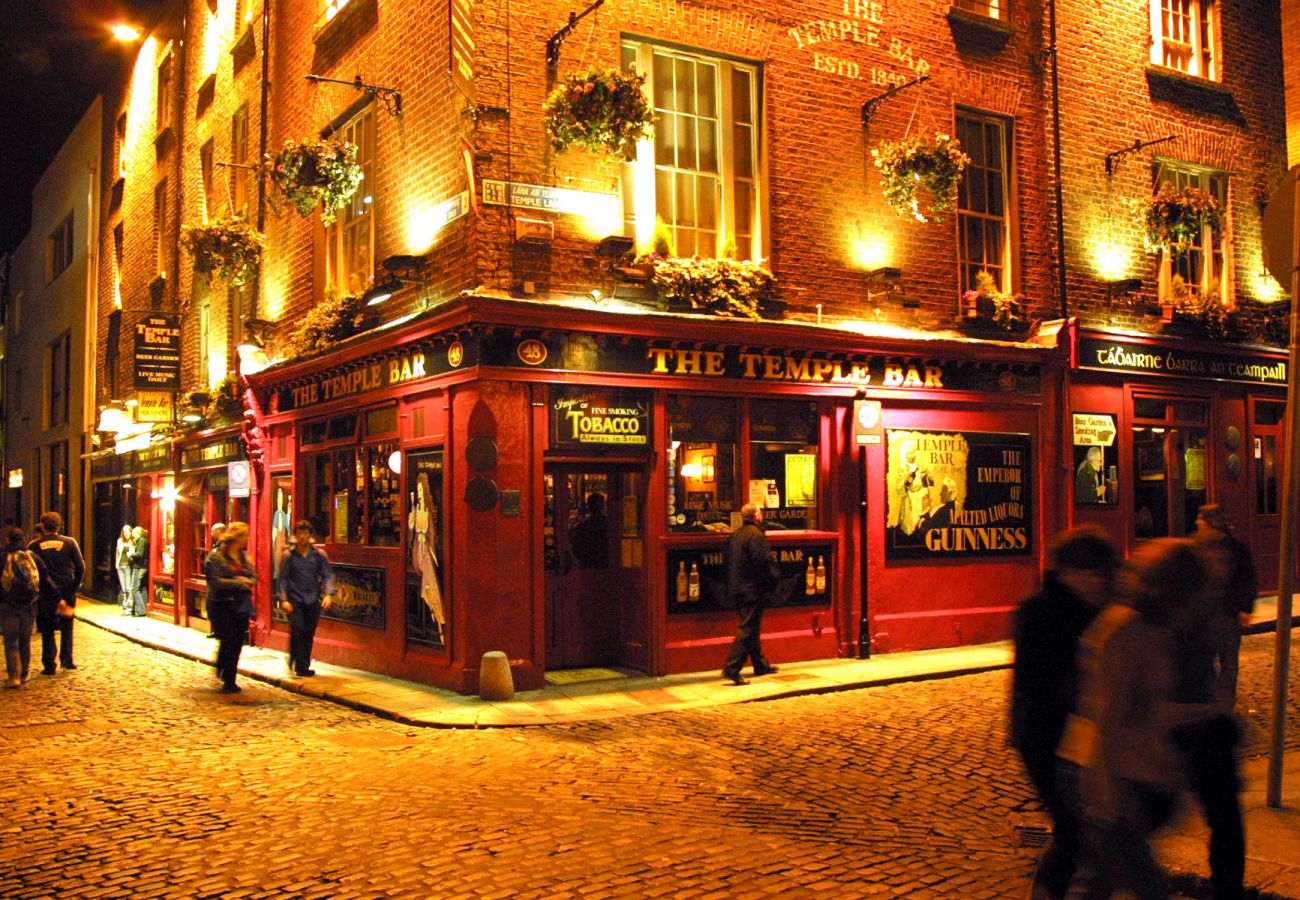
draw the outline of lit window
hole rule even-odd
[[[953,0],[952,6],[956,9],[995,19],[1001,19],[1001,0]]]
[[[322,0],[322,5],[321,22],[326,23],[332,20],[342,9],[348,5],[349,0]]]
[[[247,210],[249,195],[248,183],[250,171],[247,167],[249,163],[249,117],[247,104],[243,104],[233,115],[231,125],[230,201],[232,214],[244,214]]]
[[[74,250],[73,238],[74,234],[73,223],[73,215],[71,211],[47,240],[46,269],[46,282],[51,281],[69,267],[72,262]]]
[[[958,222],[962,291],[975,289],[979,271],[987,271],[1001,291],[1010,291],[1009,165],[1009,125],[1002,119],[961,110],[956,117],[956,136],[970,160],[959,186],[958,205]]]
[[[357,146],[356,162],[363,170],[363,181],[352,197],[338,212],[336,220],[327,231],[327,284],[340,295],[357,296],[369,288],[374,272],[374,214],[373,199],[375,191],[375,123],[371,106],[330,135],[334,139]]]
[[[1207,79],[1218,79],[1220,75],[1214,50],[1217,28],[1218,8],[1212,0],[1151,0],[1150,12],[1151,30],[1151,63]]]
[[[1209,226],[1181,252],[1175,256],[1166,248],[1161,250],[1158,265],[1158,293],[1162,300],[1186,306],[1211,293],[1218,293],[1220,297],[1228,296],[1221,282],[1228,270],[1225,265],[1227,218],[1227,177],[1225,173],[1160,159],[1154,167],[1153,193],[1168,181],[1176,190],[1190,186],[1206,191],[1217,200],[1224,225],[1217,239]]]
[[[622,57],[624,68],[647,74],[646,88],[656,114],[652,155],[644,153],[625,168],[623,197],[627,232],[637,236],[642,250],[649,250],[657,218],[666,225],[675,256],[731,256],[743,260],[763,258],[761,166],[759,70],[756,66],[638,42],[624,43]]]
[[[167,193],[167,180],[163,179],[156,184],[154,198],[154,238],[156,257],[156,270],[159,275],[166,275],[168,242],[166,207]]]

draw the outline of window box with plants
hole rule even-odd
[[[338,213],[354,196],[364,177],[363,169],[356,161],[358,147],[354,144],[326,139],[301,143],[289,140],[275,156],[268,155],[264,163],[264,173],[275,189],[271,196],[274,204],[286,203],[306,219],[319,204],[322,221],[327,227],[333,223]]]
[[[182,245],[191,255],[195,272],[209,279],[214,273],[235,286],[244,284],[256,277],[260,264],[261,254],[265,239],[242,215],[235,216],[183,227],[181,237]]]
[[[553,149],[559,153],[575,145],[600,155],[634,159],[636,155],[636,144],[650,134],[654,117],[644,89],[645,77],[613,68],[594,68],[567,76],[548,96],[543,106],[547,135]]]
[[[306,314],[288,337],[284,348],[289,359],[310,356],[330,349],[340,342],[368,330],[378,324],[378,316],[371,311],[359,296],[339,296],[331,293]]]
[[[1032,329],[1034,322],[1026,314],[1023,302],[1019,296],[1008,295],[999,289],[991,273],[981,270],[977,275],[975,288],[964,293],[962,314],[958,321],[959,329],[964,333],[975,335],[987,335],[1005,337],[1022,337]]]
[[[1204,237],[1207,227],[1216,241],[1221,231],[1222,219],[1218,201],[1210,192],[1189,185],[1177,189],[1167,180],[1151,198],[1138,204],[1137,211],[1143,231],[1143,239],[1148,250],[1154,254],[1165,250],[1175,258],[1199,243]]]
[[[916,136],[897,141],[884,141],[871,151],[874,163],[879,171],[884,195],[889,206],[901,217],[909,217],[920,223],[941,222],[944,215],[956,207],[961,179],[971,158],[962,151],[959,141],[946,134],[937,133],[932,136]]]

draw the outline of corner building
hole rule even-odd
[[[1099,83],[1085,57],[1065,66],[1066,44],[1094,27],[1061,17],[1060,121],[1054,108],[1043,5],[824,3],[748,7],[611,0],[585,11],[560,4],[453,3],[448,7],[374,0],[276,4],[250,33],[267,81],[226,91],[224,61],[215,71],[213,107],[267,90],[266,149],[327,135],[356,144],[366,179],[334,223],[269,211],[260,283],[235,298],[214,278],[208,292],[212,320],[253,331],[267,349],[240,357],[231,336],[185,332],[184,370],[197,382],[218,374],[213,347],[240,363],[245,426],[177,434],[175,457],[231,434],[254,468],[250,505],[259,570],[269,574],[293,520],[310,520],[339,571],[339,600],[318,631],[317,657],[473,692],[483,651],[505,650],[520,688],[540,687],[547,673],[597,667],[668,673],[719,667],[736,625],[725,599],[724,543],[743,503],[762,504],[783,572],[779,595],[764,621],[765,651],[774,662],[981,642],[1005,637],[1016,601],[1036,587],[1049,537],[1073,520],[1074,435],[1063,425],[1078,398],[1077,335],[1099,287],[1078,273],[1087,226],[1066,221],[1064,259],[1057,224],[1112,149],[1134,143],[1125,117],[1089,113]],[[642,72],[657,122],[630,162],[549,144],[541,105],[556,83],[594,66]],[[971,158],[954,209],[937,222],[899,216],[886,204],[871,153],[887,141],[954,134]],[[758,319],[722,317],[655,292],[645,260],[657,236],[679,258],[763,260],[778,280]],[[392,295],[350,321],[351,336],[302,349],[301,324],[339,298]],[[1280,176],[1280,127],[1231,131],[1257,182]],[[1276,12],[1261,6],[1214,35],[1275,52]],[[1134,6],[1130,31],[1105,32],[1114,58],[1145,51],[1153,10]],[[1262,73],[1244,86],[1267,123],[1281,77]],[[205,178],[200,124],[185,142],[184,184]],[[257,604],[271,646],[288,643],[264,582]],[[1019,303],[1010,322],[992,317],[988,285]],[[222,1],[190,4],[189,27],[226,14]],[[1055,151],[1066,102],[1077,104],[1058,174]],[[204,499],[203,489],[180,492],[177,515]],[[185,110],[197,102],[199,72],[187,75]],[[1147,65],[1136,58],[1122,76],[1138,85]],[[224,462],[217,448],[188,458]]]

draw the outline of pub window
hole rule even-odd
[[[681,395],[669,397],[666,404],[669,430],[668,526],[673,531],[730,531],[730,513],[745,501],[738,499],[738,403],[735,399]]]
[[[1217,200],[1224,223],[1217,238],[1208,226],[1180,253],[1175,256],[1166,248],[1161,249],[1158,261],[1158,291],[1162,301],[1180,306],[1198,306],[1212,298],[1221,303],[1225,295],[1222,280],[1225,276],[1225,251],[1228,229],[1227,212],[1228,188],[1227,175],[1221,172],[1161,159],[1154,167],[1153,193],[1169,182],[1175,189],[1191,186],[1205,191]]]
[[[229,182],[231,214],[246,214],[249,196],[248,184],[249,180],[248,158],[249,154],[249,113],[247,103],[237,109],[231,119],[231,165],[229,169]]]
[[[623,168],[626,233],[636,237],[643,250],[650,251],[658,221],[666,227],[675,256],[731,257],[742,260],[763,258],[765,244],[762,231],[761,145],[760,69],[752,64],[631,40],[622,47],[622,67],[647,75],[646,87],[656,118],[652,146]]]
[[[1220,75],[1214,48],[1217,38],[1219,7],[1213,0],[1150,0],[1151,49],[1150,60],[1152,64],[1208,79],[1218,79]]]
[[[1279,515],[1279,449],[1281,443],[1285,404],[1280,402],[1256,401],[1254,411],[1254,425],[1251,450],[1253,463],[1256,513],[1260,515]]]
[[[957,221],[962,285],[963,291],[976,289],[980,271],[988,272],[999,291],[1010,292],[1010,256],[1009,195],[1010,125],[1002,118],[960,110],[956,118],[956,133],[963,150],[972,158],[959,185]]]
[[[356,161],[364,173],[361,185],[351,198],[338,212],[334,223],[327,229],[326,252],[327,285],[341,295],[357,296],[369,287],[374,275],[375,215],[374,207],[376,158],[375,121],[372,107],[368,107],[329,136],[337,140],[353,144],[357,147]]]
[[[333,448],[303,454],[305,515],[318,535],[331,542],[393,547],[400,545],[402,503],[401,499],[399,446],[396,441],[384,441],[357,447],[359,417],[355,413],[304,426],[302,433],[303,447],[335,444]],[[396,432],[396,407],[388,407],[363,414],[368,433]]]
[[[372,545],[394,547],[399,545],[401,514],[400,460],[398,444],[394,442],[372,445],[366,448],[369,486],[366,496],[368,507],[368,543]]]
[[[749,401],[749,487],[747,501],[764,508],[764,518],[769,525],[800,529],[813,528],[816,522],[817,493],[818,431],[819,416],[816,403],[796,400],[756,400]]]
[[[1132,446],[1134,509],[1133,528],[1135,538],[1182,537],[1194,531],[1198,508],[1207,501],[1208,467],[1207,439],[1208,403],[1203,400],[1172,399],[1135,395],[1133,405]]]

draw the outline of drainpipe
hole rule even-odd
[[[262,0],[261,37],[262,42],[261,65],[261,79],[259,153],[255,164],[260,166],[268,151],[269,119],[269,41],[271,0]],[[260,176],[257,180],[258,186],[257,213],[256,229],[260,233],[265,233],[266,210],[267,199],[265,178]],[[250,309],[246,319],[258,319],[258,309],[263,283],[261,266],[259,266],[255,287],[250,298]]]
[[[1057,237],[1056,251],[1057,255],[1058,297],[1060,317],[1065,320],[1069,317],[1068,309],[1063,202],[1061,135],[1061,120],[1057,31],[1057,0],[1048,0],[1049,14],[1049,53],[1051,57],[1052,111],[1055,216]]]

